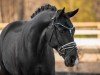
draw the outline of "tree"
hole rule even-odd
[[[18,10],[17,8],[18,14],[18,20],[23,20],[24,18],[24,0],[18,0]]]

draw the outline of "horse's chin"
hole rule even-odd
[[[65,66],[68,67],[73,67],[78,64],[78,59],[77,59],[72,63],[67,63],[69,62],[65,61]]]
[[[68,67],[73,67],[75,64],[74,63],[68,64],[65,62],[65,66]]]

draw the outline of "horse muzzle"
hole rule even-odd
[[[78,56],[76,44],[75,42],[71,42],[69,43],[64,45],[59,48],[58,52],[65,60],[65,65],[68,67],[72,67],[77,64],[78,64]]]
[[[71,58],[67,59],[69,58],[65,58],[65,62],[64,60],[65,66],[69,67],[73,67],[73,66],[78,64],[78,57],[73,57]]]

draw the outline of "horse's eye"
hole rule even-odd
[[[67,34],[67,30],[66,29],[62,29],[61,32],[61,33],[66,34]]]
[[[60,32],[63,33],[64,33],[63,29],[60,29]]]

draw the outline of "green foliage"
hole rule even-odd
[[[73,8],[75,8],[79,7],[79,9],[80,9],[78,14],[76,14],[78,15],[74,17],[76,18],[73,18],[73,21],[85,21],[83,22],[90,21],[95,21],[95,16],[94,12],[92,8],[93,8],[93,0],[87,0],[89,1],[85,0],[79,0],[75,3],[74,4]],[[75,1],[76,0],[74,0],[74,1]]]
[[[66,11],[71,11],[77,9],[75,8],[79,8],[79,13],[78,11],[77,15],[75,15],[72,19],[73,21],[82,22],[88,22],[86,21],[91,22],[100,21],[100,18],[98,21],[98,18],[96,16],[97,12],[95,12],[95,9],[99,8],[99,7],[93,5],[97,2],[99,2],[100,4],[100,0],[94,0],[96,1],[92,0],[57,0],[58,4],[60,2],[59,6],[60,8],[65,7],[66,7]],[[96,7],[97,8],[95,8],[95,7]],[[100,13],[100,12],[99,11],[99,13]]]
[[[81,22],[100,22],[100,0],[1,0],[0,7],[0,22],[10,22],[21,19],[28,20],[33,12],[39,7],[44,4],[47,4],[48,3],[55,6],[59,9],[63,8],[64,7],[66,8],[66,12],[69,11],[75,10],[75,9],[79,8],[79,12],[72,18],[72,21]]]

